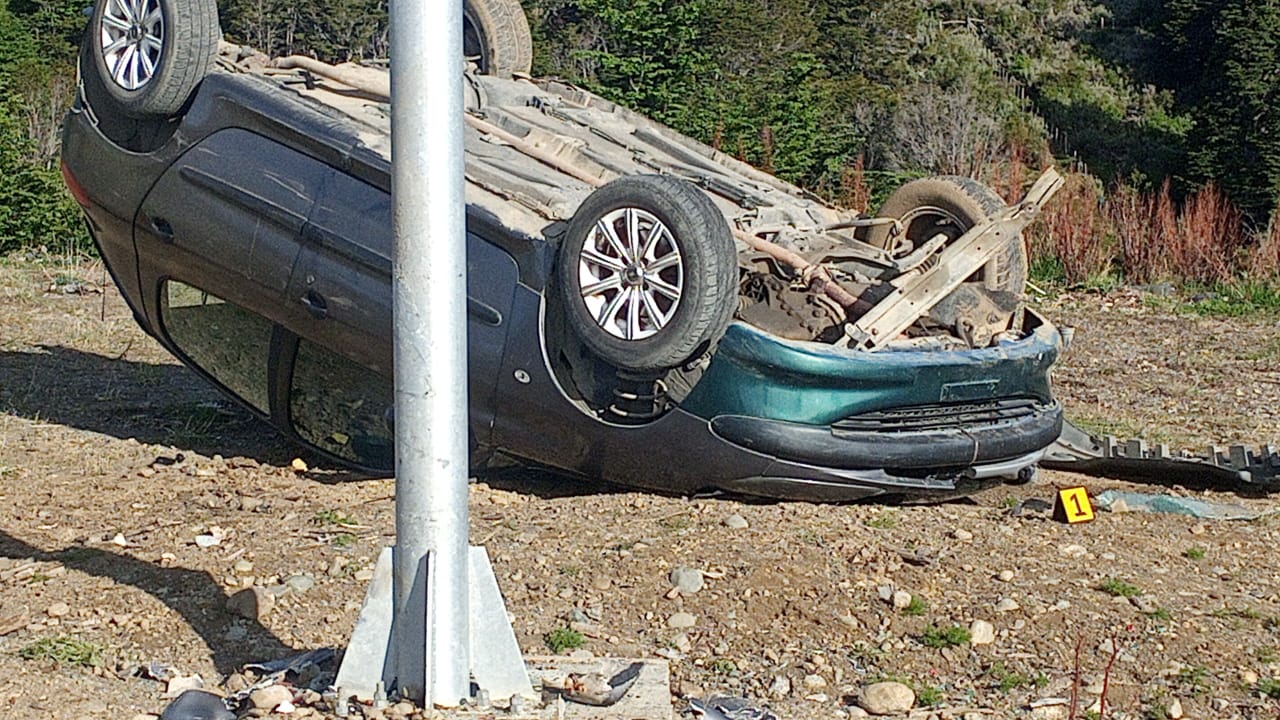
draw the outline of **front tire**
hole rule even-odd
[[[620,178],[598,189],[584,201],[570,222],[557,261],[557,275],[570,327],[593,352],[619,369],[637,372],[657,372],[680,366],[713,346],[722,335],[737,307],[737,278],[736,249],[727,221],[712,201],[691,183],[670,176],[643,175]]]

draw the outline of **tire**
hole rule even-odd
[[[895,256],[905,255],[940,232],[954,240],[974,226],[995,216],[1005,208],[1003,200],[988,187],[970,178],[959,176],[935,176],[909,182],[894,192],[879,209],[878,216],[898,218],[904,226],[904,233],[895,234],[891,225],[873,226],[867,236],[868,243],[891,250]],[[1024,242],[1019,236],[1011,239],[1005,252],[998,254],[973,277],[989,289],[1021,293],[1027,280],[1028,260]]]
[[[557,277],[569,324],[587,347],[620,370],[640,372],[662,371],[682,365],[715,345],[724,332],[737,306],[737,266],[735,245],[726,218],[705,194],[688,182],[668,176],[644,175],[620,178],[598,189],[583,202],[569,223],[557,260]],[[639,263],[629,260],[639,249],[644,257]]]
[[[92,83],[97,93],[115,107],[107,109],[137,119],[168,118],[179,114],[210,69],[220,34],[215,0],[97,0],[84,39],[89,52],[81,54],[81,72],[86,84]]]
[[[519,0],[467,0],[464,4],[464,54],[469,58],[475,58],[482,74],[507,77],[517,74],[530,74],[533,56],[531,35],[529,25]]]

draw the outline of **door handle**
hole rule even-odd
[[[153,217],[150,221],[151,228],[161,241],[167,244],[173,243],[174,239],[174,230],[170,223],[162,217]]]
[[[324,319],[327,315],[327,305],[323,297],[315,291],[311,290],[306,292],[299,300],[307,309],[312,316],[317,319]]]

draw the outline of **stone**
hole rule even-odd
[[[993,624],[985,620],[977,619],[972,622],[970,627],[971,645],[986,645],[994,643],[995,639],[995,629]]]
[[[163,696],[167,698],[174,698],[179,696],[189,690],[201,690],[204,686],[204,682],[201,676],[197,674],[191,675],[181,675],[170,678],[167,682],[166,686],[166,690]]]
[[[964,529],[958,528],[954,530],[952,534],[955,539],[961,541],[969,541],[973,539],[973,533]]]
[[[672,585],[682,594],[692,594],[701,590],[704,586],[704,577],[702,571],[695,568],[681,567],[674,567],[669,574],[669,579]]]
[[[1168,706],[1166,712],[1167,716],[1172,720],[1179,720],[1184,717],[1184,711],[1180,699],[1175,698]]]
[[[778,675],[773,678],[773,680],[768,690],[769,696],[773,698],[783,698],[790,694],[792,689],[790,680],[786,676]]]
[[[820,674],[809,674],[804,677],[802,682],[805,689],[810,691],[823,689],[827,687],[827,681]]]
[[[286,580],[285,585],[292,591],[298,593],[303,593],[311,589],[316,584],[312,577],[305,575],[295,575]]]
[[[1013,580],[1015,573],[1011,570],[1003,570],[998,573],[997,578],[999,580],[1002,582],[1009,582]]]
[[[1029,716],[1030,720],[1064,720],[1067,715],[1067,707],[1060,705],[1050,705],[1033,708]]]
[[[1006,597],[999,600],[994,609],[994,610],[1001,613],[1010,612],[1020,609],[1020,606],[1017,601],[1011,598]]]
[[[231,612],[242,617],[259,622],[269,614],[274,607],[276,601],[274,596],[261,587],[252,587],[238,591],[227,600],[227,609]]]
[[[730,515],[724,519],[723,524],[728,528],[737,530],[741,529],[745,529],[748,527],[748,523],[746,519],[740,515],[735,513]]]
[[[844,708],[846,714],[848,718],[865,718],[870,717],[869,713],[861,707],[855,706],[848,706]]]
[[[249,574],[253,572],[254,566],[252,562],[246,559],[240,559],[235,562],[233,566],[233,571],[238,574],[245,575]]]
[[[912,603],[912,595],[908,592],[900,590],[894,592],[891,598],[891,603],[895,609],[900,610],[907,608]]]
[[[1257,673],[1251,670],[1247,669],[1240,672],[1240,678],[1243,683],[1250,686],[1255,685],[1259,682],[1259,677]]]
[[[1073,544],[1065,544],[1059,547],[1058,551],[1061,555],[1072,558],[1079,558],[1085,556],[1088,551],[1084,546],[1072,543]]]
[[[894,588],[890,585],[881,585],[877,587],[877,595],[882,601],[889,602],[891,601],[894,593]]]
[[[406,717],[414,713],[417,708],[413,703],[405,701],[400,701],[389,707],[386,711],[387,715],[391,717]]]
[[[691,628],[695,626],[697,621],[695,616],[686,612],[678,612],[673,614],[668,618],[667,625],[669,628],[676,629]]]
[[[1159,608],[1154,599],[1146,595],[1137,595],[1129,598],[1129,602],[1140,612],[1146,614],[1156,613]]]
[[[857,702],[860,706],[872,715],[889,715],[905,713],[913,707],[915,700],[915,695],[911,688],[901,683],[890,681],[876,683],[862,688]]]
[[[70,612],[70,606],[64,602],[57,602],[52,604],[46,609],[46,613],[49,617],[56,618],[61,618],[67,616]]]
[[[285,703],[292,704],[293,694],[291,689],[282,685],[272,685],[253,691],[249,697],[251,707],[270,711]]]

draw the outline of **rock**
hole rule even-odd
[[[295,575],[286,580],[285,585],[292,591],[298,593],[303,593],[311,589],[315,584],[314,579],[306,575]]]
[[[202,677],[197,674],[191,675],[181,675],[170,678],[167,683],[164,697],[169,698],[177,697],[190,690],[199,690],[203,688],[204,684]]]
[[[693,646],[691,641],[687,633],[680,633],[671,640],[676,649],[683,653],[687,653],[691,651]]]
[[[773,678],[773,680],[768,690],[769,696],[775,698],[783,698],[790,694],[792,688],[790,680],[786,676],[778,675]]]
[[[731,529],[745,529],[749,526],[747,520],[739,514],[731,514],[723,520],[723,525]]]
[[[1250,686],[1255,685],[1259,682],[1259,677],[1257,673],[1251,670],[1246,669],[1241,672],[1240,675],[1241,682]]]
[[[201,720],[235,720],[236,715],[227,709],[221,697],[216,694],[206,691],[193,689],[184,692],[166,707],[160,716],[160,720],[190,720],[194,718]],[[107,713],[95,715],[97,717],[107,717]]]
[[[203,534],[195,536],[194,541],[196,545],[202,548],[207,548],[219,545],[222,539],[221,537],[213,534]]]
[[[823,689],[827,687],[827,681],[820,674],[809,674],[804,677],[802,682],[805,689],[810,691]]]
[[[1001,613],[1010,612],[1020,609],[1020,605],[1012,598],[1004,597],[995,606],[994,610]]]
[[[958,528],[953,531],[952,535],[956,540],[963,541],[968,541],[973,539],[973,533],[969,531],[959,528]]]
[[[1159,609],[1157,604],[1151,597],[1144,595],[1137,595],[1129,598],[1129,602],[1140,612],[1146,614],[1154,613]]]
[[[870,716],[868,712],[862,708],[855,705],[853,706],[848,706],[844,708],[847,717],[852,718],[866,718]]]
[[[892,605],[895,609],[900,610],[907,608],[912,603],[912,595],[908,592],[900,590],[893,593],[891,600]]]
[[[46,613],[49,617],[56,618],[60,618],[64,617],[70,613],[70,607],[67,603],[61,602],[55,602],[46,609]]]
[[[691,628],[695,626],[697,621],[695,616],[686,612],[676,612],[668,618],[667,625],[669,628],[676,629]]]
[[[229,693],[234,694],[246,689],[253,683],[241,673],[232,673],[223,683],[223,688]]]
[[[1059,546],[1058,551],[1060,555],[1072,558],[1079,558],[1085,556],[1088,551],[1084,546],[1072,543]]]
[[[682,567],[675,567],[670,572],[669,579],[672,585],[683,594],[692,594],[701,590],[704,586],[704,577],[702,571],[694,568]]]
[[[252,562],[246,559],[240,559],[235,562],[233,566],[233,571],[238,574],[245,575],[249,574],[253,572],[254,566]]]
[[[231,612],[244,618],[260,622],[274,608],[275,600],[274,596],[261,587],[251,587],[235,593],[227,600],[227,609]]]
[[[1179,699],[1175,698],[1168,706],[1166,712],[1167,716],[1172,720],[1179,720],[1184,717],[1184,711],[1181,703]]]
[[[249,697],[251,707],[270,711],[285,703],[292,704],[293,693],[290,688],[277,684],[253,691]]]
[[[972,622],[970,627],[971,645],[983,645],[995,643],[995,630],[993,624],[985,620],[977,619]]]
[[[894,593],[894,588],[890,585],[881,585],[877,587],[877,595],[882,601],[889,602],[891,601]]]
[[[413,703],[405,701],[400,701],[386,709],[386,714],[391,717],[406,717],[414,713],[417,708]]]
[[[1015,573],[1011,570],[1003,570],[997,575],[997,579],[1003,582],[1009,582],[1013,580]]]
[[[1050,705],[1033,708],[1029,716],[1030,720],[1063,720],[1067,715],[1067,707],[1060,705]]]
[[[911,688],[901,683],[889,681],[872,684],[865,687],[861,690],[858,700],[859,705],[872,715],[888,715],[904,713],[908,711],[913,707],[915,700],[915,695]]]

